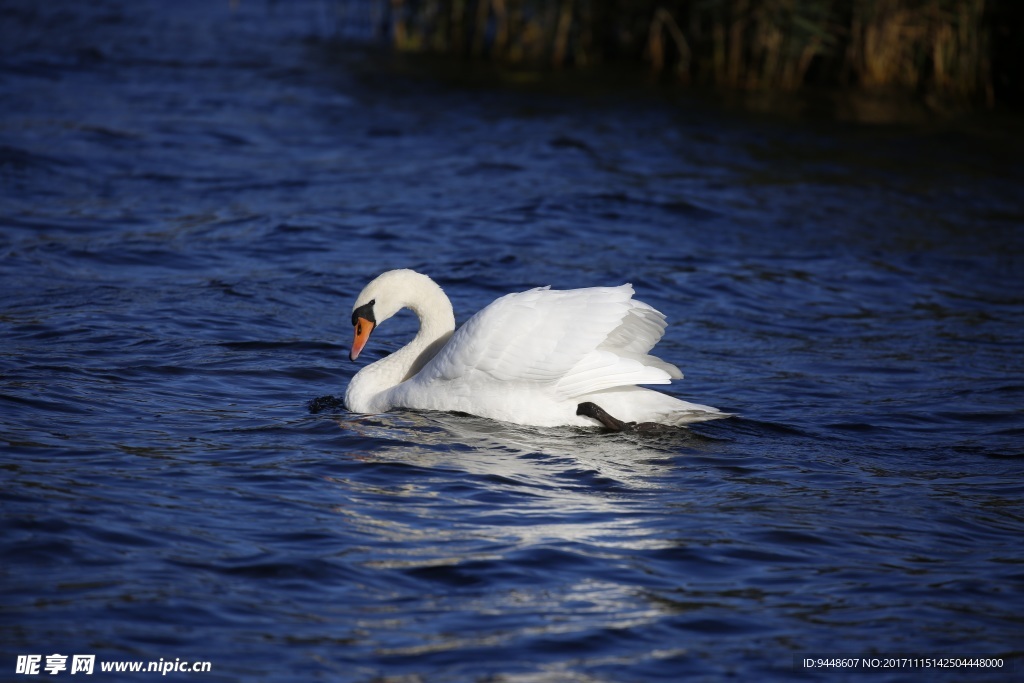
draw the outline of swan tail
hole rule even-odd
[[[627,422],[654,422],[674,426],[680,426],[693,423],[730,417],[732,415],[709,406],[689,402],[657,391],[636,386],[631,386],[604,390],[584,395],[575,400],[593,402],[620,420]]]

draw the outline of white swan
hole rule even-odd
[[[666,330],[665,316],[650,306],[634,299],[631,284],[560,291],[544,287],[501,297],[474,315],[456,332],[452,305],[442,289],[429,277],[404,268],[383,273],[367,285],[356,299],[352,315],[355,332],[350,358],[356,360],[374,328],[406,307],[420,318],[420,331],[407,346],[363,368],[352,379],[344,396],[347,409],[356,413],[381,413],[396,407],[460,412],[531,426],[596,425],[599,420],[576,413],[581,403],[593,403],[620,420],[678,425],[728,416],[712,407],[689,403],[636,384],[667,384],[683,376],[677,367],[648,354]]]

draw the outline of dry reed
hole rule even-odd
[[[943,98],[992,98],[989,35],[985,0],[378,0],[387,4],[393,46],[402,51],[431,51],[508,63],[552,66],[585,65],[615,59],[646,60],[654,71],[673,75],[676,80],[745,89],[794,90],[809,84],[850,85],[868,89],[902,89]]]

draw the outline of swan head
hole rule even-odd
[[[423,319],[425,311],[431,307],[426,305],[427,301],[435,301],[438,294],[443,299],[448,308],[450,318],[450,305],[440,287],[426,275],[407,269],[401,269],[384,272],[366,285],[355,301],[352,312],[352,322],[354,329],[354,338],[350,353],[350,360],[355,361],[365,346],[372,332],[378,325],[396,314],[401,308],[410,307]]]
[[[376,303],[373,299],[354,308],[352,315],[352,323],[354,327],[354,338],[350,353],[350,360],[355,361],[361,352],[369,338],[370,334],[376,325],[376,317],[374,309]]]

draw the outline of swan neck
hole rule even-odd
[[[451,337],[455,328],[454,314],[450,301],[441,288],[425,276],[406,271],[402,275],[407,280],[398,287],[390,288],[392,292],[399,290],[404,296],[397,301],[390,297],[394,307],[382,308],[379,317],[381,323],[402,308],[409,308],[419,319],[419,330],[413,339],[401,349],[363,368],[352,379],[346,392],[345,403],[352,412],[371,413],[387,411],[391,406],[391,390],[414,376],[441,350]]]
[[[402,354],[405,365],[402,382],[413,376],[443,348],[455,330],[454,314],[450,301],[440,288],[435,286],[435,290],[430,291],[428,296],[423,297],[424,300],[411,302],[406,306],[418,316],[420,324],[419,330],[413,340],[395,355]]]

